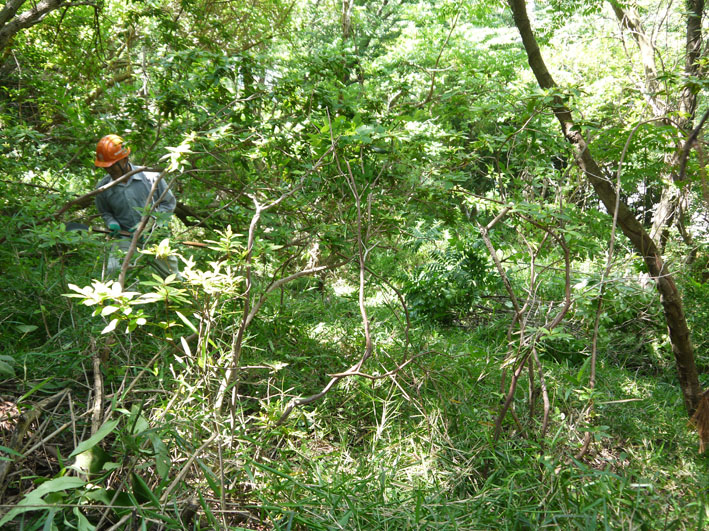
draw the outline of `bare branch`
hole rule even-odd
[[[226,391],[231,386],[236,375],[241,353],[244,333],[265,300],[266,292],[255,306],[253,312],[251,308],[252,268],[252,253],[256,235],[256,229],[262,213],[278,205],[302,188],[306,177],[320,168],[323,164],[325,159],[334,149],[333,144],[301,178],[300,182],[295,187],[284,193],[277,199],[266,205],[261,205],[255,196],[249,195],[255,206],[255,211],[250,224],[245,256],[246,272],[246,289],[244,295],[244,306],[240,326],[232,341],[229,367],[220,385],[214,407],[219,411],[222,407]],[[232,392],[231,408],[235,408],[236,392],[236,387]],[[293,279],[304,275],[298,274]],[[271,291],[276,288],[271,286]]]
[[[460,5],[459,5],[450,29],[437,57],[435,65],[431,72],[431,81],[429,91],[426,98],[424,100],[419,106],[425,105],[431,101],[434,92],[435,86],[436,74],[439,68],[439,64],[442,57],[443,53],[447,46],[452,34],[456,27],[460,16]]]

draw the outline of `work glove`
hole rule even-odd
[[[113,237],[117,236],[121,229],[119,224],[117,223],[110,223],[108,226],[109,230],[111,231],[110,235]]]

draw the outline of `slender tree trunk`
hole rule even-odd
[[[645,75],[643,91],[647,102],[652,110],[652,117],[656,119],[666,119],[669,107],[668,94],[662,100],[659,95],[658,71],[656,61],[656,50],[650,37],[647,33],[635,8],[631,6],[624,7],[616,0],[609,0],[621,28],[629,33],[637,45]],[[675,143],[675,150],[663,157],[670,173],[661,177],[666,184],[663,188],[659,200],[655,207],[651,222],[650,236],[661,251],[665,247],[667,229],[675,218],[676,190],[673,184],[676,180],[676,176],[673,170],[677,164],[683,136],[679,131]]]
[[[683,231],[683,204],[686,200],[686,194],[679,189],[679,177],[675,169],[684,146],[684,140],[691,131],[696,113],[697,99],[696,92],[687,87],[683,88],[674,108],[679,111],[673,121],[678,127],[675,150],[664,158],[669,171],[662,179],[667,183],[663,188],[660,199],[653,214],[650,236],[662,251],[668,236],[668,227],[675,221],[687,245],[693,246],[689,232]],[[636,9],[630,6],[624,8],[617,0],[609,0],[621,27],[629,32],[638,47],[645,74],[645,93],[654,118],[667,118],[672,106],[666,93],[664,100],[659,99],[658,91],[659,87],[655,48],[650,37],[645,30]],[[695,77],[700,74],[698,59],[700,58],[703,38],[701,25],[704,5],[704,0],[687,0],[686,5],[687,18],[684,73],[687,78]]]
[[[658,90],[659,86],[657,66],[655,58],[656,52],[655,48],[650,37],[646,32],[636,9],[629,7],[624,9],[617,0],[608,0],[622,28],[628,31],[638,47],[641,61],[645,75],[644,85],[647,100],[653,110],[653,116],[664,116],[666,112],[666,101],[661,101],[658,97]]]
[[[618,207],[617,217],[619,226],[642,257],[657,286],[666,320],[686,409],[690,415],[695,411],[700,397],[698,375],[689,330],[684,313],[680,294],[674,281],[663,260],[658,247],[624,202],[619,201],[615,190],[592,155],[583,136],[574,123],[571,113],[560,98],[556,98],[553,104],[553,111],[560,124],[563,134],[574,150],[575,161],[581,169],[610,214],[614,215],[617,203]],[[530,66],[541,88],[551,89],[557,86],[545,64],[529,21],[524,0],[507,0],[513,12],[515,24],[520,33]]]
[[[681,228],[683,224],[682,215],[683,211],[682,204],[686,199],[685,194],[681,191],[677,171],[672,171],[668,183],[663,189],[660,201],[656,209],[650,234],[654,241],[663,249],[667,236],[667,229],[675,220]],[[686,78],[696,77],[700,75],[700,66],[698,61],[701,56],[703,38],[702,29],[702,20],[705,0],[686,0],[687,21],[686,26],[685,62],[684,73]],[[687,84],[681,92],[677,108],[679,112],[675,120],[679,130],[679,136],[675,152],[668,157],[669,167],[676,168],[683,146],[684,140],[691,132],[696,112],[697,102],[696,90]],[[684,232],[682,237],[689,238],[689,234]]]

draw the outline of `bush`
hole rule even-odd
[[[489,269],[486,252],[477,242],[467,242],[457,238],[452,238],[447,241],[444,249],[432,249],[422,252],[425,263],[416,267],[404,280],[404,291],[411,315],[415,318],[428,318],[443,324],[451,324],[455,318],[467,315],[480,300],[483,293],[488,292],[497,278]]]

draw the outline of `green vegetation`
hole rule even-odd
[[[709,525],[709,463],[691,419],[707,402],[709,286],[709,248],[703,126],[706,86],[703,2],[537,0],[526,7],[544,63],[535,58],[524,26],[525,2],[387,0],[217,2],[160,0],[74,3],[47,0],[45,17],[29,2],[6,0],[0,20],[0,529],[702,529]],[[168,233],[150,232],[120,278],[105,274],[111,237],[75,225],[103,226],[89,193],[106,173],[93,165],[96,141],[110,132],[127,139],[133,164],[159,170],[179,199]],[[183,278],[155,276],[148,263],[169,253],[179,256]],[[547,67],[556,84],[539,74]]]

